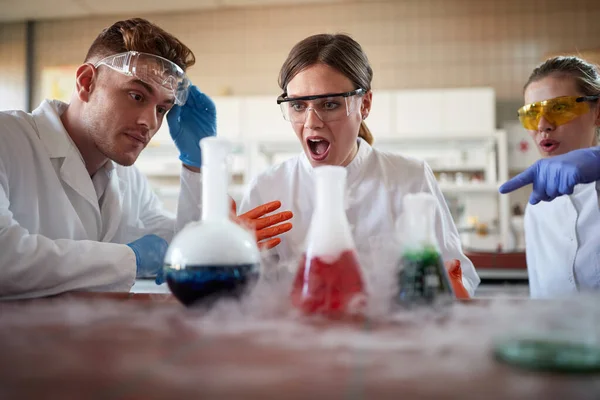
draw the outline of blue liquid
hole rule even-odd
[[[259,277],[259,264],[239,264],[237,265],[212,265],[190,266],[180,269],[175,269],[168,265],[164,267],[166,281],[171,291],[177,299],[187,306],[196,305],[204,305],[209,306],[221,298],[232,298],[239,299]]]

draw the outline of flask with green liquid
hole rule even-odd
[[[435,233],[435,216],[437,205],[437,199],[430,193],[406,194],[403,200],[403,215],[399,229],[401,234],[402,250],[397,272],[398,290],[396,298],[397,303],[407,306],[432,305],[447,301],[451,301],[454,297],[452,286],[441,256]]]

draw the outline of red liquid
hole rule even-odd
[[[364,308],[366,301],[364,286],[362,276],[356,254],[351,249],[341,253],[339,257],[334,263],[330,264],[317,257],[311,259],[307,267],[305,253],[299,264],[291,295],[293,305],[308,314],[316,314],[339,315],[348,312],[355,312]],[[308,266],[308,272],[305,277],[305,271]]]

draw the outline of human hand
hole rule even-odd
[[[444,263],[456,298],[459,299],[469,299],[470,297],[468,292],[464,286],[462,280],[462,275],[461,264],[458,259],[453,259]]]
[[[149,234],[142,237],[128,244],[127,244],[133,251],[136,257],[136,278],[152,277],[156,276],[156,283],[160,284],[164,283],[163,266],[168,244],[163,238],[153,234]]]
[[[180,160],[186,165],[198,168],[201,168],[201,152],[199,144],[200,140],[206,137],[212,136],[216,136],[216,108],[212,100],[205,94],[200,91],[196,86],[192,85],[190,88],[188,98],[184,106],[174,105],[167,115],[167,120],[170,134],[180,153]]]
[[[275,201],[264,204],[253,209],[244,214],[238,216],[236,210],[236,202],[231,198],[231,205],[232,219],[241,225],[255,232],[258,247],[262,250],[267,250],[279,245],[282,239],[274,237],[284,233],[292,229],[292,223],[281,223],[291,219],[294,214],[290,211],[284,211],[268,216],[265,215],[273,212],[281,207],[281,202]]]
[[[561,155],[538,160],[523,172],[514,177],[502,185],[499,190],[503,194],[511,192],[529,184],[533,184],[533,191],[530,196],[529,203],[536,204],[542,201],[550,201],[559,196],[573,193],[574,185],[589,183],[600,180],[600,147],[594,147],[575,150]]]

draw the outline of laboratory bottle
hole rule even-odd
[[[229,181],[229,174],[227,160],[231,152],[231,145],[227,140],[216,137],[207,137],[200,141],[202,153],[202,172],[201,220],[187,224],[174,238],[166,253],[164,267],[165,278],[169,288],[176,298],[187,306],[196,305],[209,306],[221,298],[230,298],[239,299],[249,291],[259,277],[260,271],[260,255],[253,232],[241,227],[229,218],[230,202],[227,192]]]
[[[313,169],[316,192],[315,207],[308,232],[306,249],[299,263],[293,285],[291,296],[292,304],[306,314],[320,314],[332,317],[341,317],[348,314],[362,314],[366,305],[366,295],[364,282],[349,224],[345,212],[346,169],[338,166],[324,166]]]
[[[400,254],[397,272],[398,289],[396,299],[397,303],[408,306],[433,305],[447,303],[454,298],[453,290],[440,251],[435,234],[435,219],[437,204],[437,200],[432,194],[423,192],[406,194],[403,199],[403,209],[402,216],[397,227],[397,231],[402,248]]]

